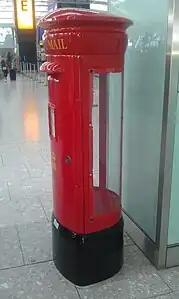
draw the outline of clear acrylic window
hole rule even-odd
[[[92,115],[93,137],[93,188],[94,210],[94,214],[102,214],[109,213],[120,207],[121,183],[121,114],[122,86],[121,73],[110,73],[106,74],[94,74],[93,79],[93,94]],[[116,86],[119,89],[118,98],[113,91]]]

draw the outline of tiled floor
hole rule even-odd
[[[51,235],[51,227],[50,222],[52,206],[51,172],[47,120],[47,88],[42,85],[33,82],[25,78],[19,77],[17,82],[8,83],[0,82],[0,103],[1,107],[0,114],[0,299],[80,299],[133,299],[155,298],[160,299],[179,299],[179,268],[171,269],[157,272],[154,268],[129,238],[125,235],[125,262],[122,271],[112,279],[88,288],[78,288],[67,281],[57,272],[52,262]]]

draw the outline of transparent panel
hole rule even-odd
[[[14,42],[13,29],[11,27],[7,26],[1,26],[0,24],[0,48],[5,48],[7,49],[14,48]]]
[[[129,0],[125,1],[115,0],[109,0],[109,11],[120,16],[128,17],[133,20],[134,25],[129,28],[128,33],[129,40],[128,47],[125,57],[124,84],[124,125],[123,168],[123,184],[122,188],[123,192],[122,200],[124,209],[127,213],[135,222],[151,239],[155,240],[156,234],[157,207],[161,140],[164,90],[165,68],[167,41],[168,7],[168,0]],[[118,89],[116,86],[113,91],[118,98]]]
[[[113,73],[107,74],[95,74],[93,78],[93,96],[92,115],[93,137],[93,183],[94,205],[94,214],[102,214],[111,212],[120,207],[120,188],[121,186],[120,181],[121,163],[120,158],[121,150],[120,152],[121,120],[121,74]],[[113,92],[114,84],[118,89],[118,97],[114,96]]]
[[[107,188],[112,191],[119,195],[120,189],[120,175],[121,163],[120,159],[121,149],[120,150],[121,144],[121,99],[121,92],[122,80],[121,82],[122,74],[114,73],[110,74],[109,81],[109,95],[108,118],[108,129],[107,152]],[[115,90],[118,90],[118,95],[116,96]]]

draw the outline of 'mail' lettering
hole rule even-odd
[[[59,48],[57,43],[55,39],[53,42],[54,49],[57,49],[58,51]]]
[[[67,47],[64,42],[64,39],[59,39],[60,40],[58,40],[60,44],[61,42],[61,49],[65,49],[63,50],[67,49]]]
[[[50,39],[52,40],[47,40],[48,48],[51,50],[65,50],[67,49],[67,45],[65,43],[64,39]]]
[[[53,49],[53,45],[52,40],[47,40],[48,46],[49,49]]]

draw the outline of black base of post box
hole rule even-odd
[[[109,278],[119,272],[123,264],[123,218],[114,226],[105,230],[85,235],[79,235],[61,226],[57,219],[52,215],[52,227],[53,249],[53,259],[56,266],[60,273],[71,282],[79,286],[85,286],[93,284]]]

